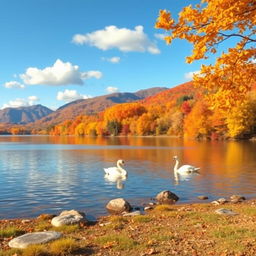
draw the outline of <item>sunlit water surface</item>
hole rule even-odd
[[[255,197],[256,193],[255,185],[256,181],[256,142],[245,141],[237,142],[204,142],[188,141],[167,137],[141,137],[93,138],[34,136],[0,136],[0,218],[35,217],[42,213],[58,213],[65,209],[75,209],[83,211],[87,214],[95,217],[106,214],[105,206],[110,199],[121,197],[127,199],[133,206],[141,206],[148,202],[162,190],[170,190],[180,197],[180,203],[197,202],[197,195],[207,195],[211,201],[220,197],[228,197],[233,194],[240,194],[250,198]],[[104,179],[103,167],[115,166],[117,159],[124,159],[128,177],[122,184]],[[173,173],[174,163],[172,157],[178,155],[182,164],[190,164],[201,168],[200,174],[187,177],[175,177]]]

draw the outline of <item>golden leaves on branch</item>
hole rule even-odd
[[[175,39],[185,39],[193,45],[192,54],[186,58],[186,63],[191,63],[196,60],[208,58],[209,55],[217,53],[218,47],[224,41],[229,40],[231,46],[217,58],[215,65],[202,66],[200,74],[194,77],[195,85],[208,89],[208,99],[212,96],[213,106],[227,109],[238,105],[245,100],[247,94],[250,90],[253,83],[256,83],[256,65],[252,60],[256,60],[256,50],[255,46],[256,42],[256,1],[252,0],[245,0],[241,1],[233,0],[205,0],[198,4],[194,8],[190,5],[186,7],[179,13],[179,17],[177,22],[171,18],[171,14],[165,10],[161,10],[155,26],[159,28],[167,30],[170,34],[165,39],[169,44]]]

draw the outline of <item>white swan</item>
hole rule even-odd
[[[177,161],[176,162],[174,168],[174,173],[177,174],[175,173],[182,174],[188,174],[198,172],[198,171],[200,168],[189,165],[184,165],[179,168],[178,167],[179,163],[178,158],[179,157],[175,156],[172,158]]]
[[[104,168],[104,169],[106,176],[119,177],[126,177],[127,175],[127,171],[122,168],[123,165],[124,167],[124,161],[122,160],[118,160],[117,163],[117,167]]]

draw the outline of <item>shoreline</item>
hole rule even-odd
[[[178,201],[174,204],[170,204],[170,206],[177,207],[185,207],[189,206],[192,207],[194,206],[215,205],[211,203],[218,201],[216,200],[211,201],[210,199],[195,199],[195,201],[189,202],[180,202]],[[36,219],[42,215],[52,215],[57,216],[57,214],[63,211],[65,211],[68,209],[62,209],[55,213],[56,214],[45,212],[34,217],[27,217],[9,218],[11,219],[4,218],[0,218],[0,224],[1,222],[2,221],[11,221],[29,219],[31,220]],[[253,202],[256,204],[256,196],[254,197],[246,197],[246,198],[243,202],[231,203],[233,202],[227,200],[227,202],[223,203],[224,204],[220,203],[219,206],[223,205],[227,205],[231,204],[232,205],[241,203],[245,204],[249,204]],[[94,217],[95,221],[90,221],[93,222],[97,222],[98,220],[99,219],[104,218],[115,215],[110,213],[106,211],[107,215],[99,215],[95,217],[95,216],[89,214],[89,216],[90,216]],[[139,210],[147,214],[148,212],[141,209],[151,204],[149,203],[147,204],[142,204],[145,206],[138,206],[140,205],[132,206],[132,211],[130,212],[134,211]],[[154,206],[163,205],[161,204],[154,204]],[[81,212],[81,210],[75,209],[76,210],[80,212]],[[121,216],[123,216],[119,214],[115,214]],[[153,201],[155,200],[150,200]]]
[[[0,238],[0,243],[2,250],[0,248],[0,256],[25,255],[50,255],[71,255],[78,256],[82,255],[115,256],[137,255],[141,256],[152,255],[156,254],[161,256],[172,255],[195,255],[199,256],[203,255],[248,256],[252,256],[256,255],[256,234],[255,230],[256,216],[256,198],[252,198],[235,204],[230,202],[218,205],[211,204],[210,202],[192,203],[168,205],[156,205],[153,209],[146,211],[146,215],[130,216],[126,217],[118,215],[111,215],[98,217],[96,222],[79,223],[81,225],[74,225],[59,227],[53,227],[51,224],[52,215],[45,214],[40,217],[28,219],[18,219],[0,220],[0,226],[2,230],[11,226],[25,233],[48,231],[57,231],[63,234],[61,241],[67,243],[67,239],[72,240],[74,248],[66,254],[62,251],[56,254],[43,254],[43,252],[52,250],[54,242],[46,244],[35,246],[33,250],[37,249],[37,254],[30,254],[26,251],[33,249],[29,247],[23,250],[13,249],[9,248],[8,244],[11,239],[18,236],[17,233],[5,238]],[[228,216],[217,214],[216,210],[223,208],[228,209],[236,213],[236,215]],[[63,244],[60,250],[66,250]],[[38,253],[38,250],[42,250],[42,254]]]
[[[178,200],[174,205],[178,207],[179,206],[187,206],[211,204],[212,202],[217,200],[215,196],[215,199],[211,198],[205,199],[200,199],[196,197],[196,198],[188,202],[186,201],[182,201]],[[64,208],[66,209],[60,209],[60,210],[53,213],[54,212],[48,212],[46,211],[38,215],[32,216],[17,217],[9,218],[0,218],[0,222],[3,221],[21,220],[24,219],[34,219],[38,218],[38,216],[47,214],[49,215],[53,215],[57,216],[60,212],[67,210],[72,210],[68,208],[68,209]],[[75,210],[80,211],[78,212],[83,212],[92,219],[93,219],[92,222],[94,222],[101,218],[107,217],[112,215],[105,208],[106,214],[86,214],[86,211],[81,210],[77,208]],[[145,213],[145,210],[142,209],[147,206],[148,206],[152,203],[156,202],[156,199],[152,198],[146,202],[141,204],[142,205],[132,205],[133,210],[131,211],[135,211],[137,209]],[[244,202],[256,201],[256,196],[246,196],[246,200]]]

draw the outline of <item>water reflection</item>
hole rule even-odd
[[[219,196],[224,197],[233,194],[241,194],[248,197],[256,196],[255,188],[256,176],[256,161],[255,157],[256,143],[247,141],[238,142],[230,141],[218,142],[185,140],[167,137],[112,137],[108,138],[100,137],[76,137],[68,136],[64,137],[44,136],[0,136],[0,218],[13,217],[32,217],[44,212],[55,213],[60,210],[74,208],[84,211],[89,214],[97,215],[104,214],[107,201],[116,197],[123,197],[134,204],[155,196],[160,191],[167,189],[179,195],[181,202],[189,202],[195,200],[196,196],[201,194],[208,195],[211,200]],[[105,178],[103,168],[112,165],[118,159],[125,159],[129,174],[129,178],[125,180],[116,180]],[[173,174],[173,155],[178,155],[182,163],[189,163],[201,167],[199,175],[177,176]]]
[[[181,183],[179,182],[186,181],[190,181],[195,177],[201,174],[197,173],[183,173],[183,174],[176,172],[174,172],[174,183],[175,185],[179,185]]]
[[[123,181],[124,181],[128,178],[119,176],[115,176],[107,175],[107,173],[104,177],[106,182],[110,183],[111,184],[115,184],[117,188],[118,189],[122,189],[124,188],[124,184]]]

